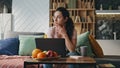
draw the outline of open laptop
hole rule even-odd
[[[60,57],[66,57],[66,50],[65,39],[61,38],[35,38],[36,46],[36,48],[43,50],[48,50],[46,51],[51,50],[55,51],[60,55],[62,56]]]

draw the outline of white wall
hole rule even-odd
[[[106,55],[119,55],[120,57],[120,40],[97,40],[98,44],[99,43],[103,50],[105,56]]]
[[[0,39],[3,39],[4,37],[4,33],[8,31],[11,31],[11,21],[12,15],[9,13],[0,13]]]
[[[13,31],[17,31],[22,32],[20,31],[25,32],[47,32],[47,31],[49,27],[49,0],[13,0],[12,5],[13,22],[12,28],[13,26]]]

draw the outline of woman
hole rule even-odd
[[[48,35],[47,33],[48,38],[64,38],[65,40],[66,47],[67,49],[68,55],[77,55],[77,53],[75,52],[77,37],[77,33],[74,27],[74,24],[72,20],[69,15],[69,13],[65,8],[61,7],[60,7],[58,8],[57,8],[54,14],[53,19],[54,22],[53,25],[49,30]]]
[[[72,20],[69,16],[69,12],[64,8],[62,7],[58,7],[60,8],[57,8],[54,14],[53,18],[54,24],[53,22],[53,27],[51,27],[49,31],[47,36],[49,37],[47,38],[64,38],[65,40],[66,47],[69,52],[71,53],[75,53],[75,50],[77,38],[77,33],[74,27],[74,24]]]

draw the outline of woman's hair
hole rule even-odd
[[[74,28],[74,24],[72,20],[69,16],[69,14],[68,9],[67,11],[64,7],[60,7],[56,9],[56,11],[60,11],[62,14],[64,18],[68,17],[68,19],[66,23],[65,27],[67,31],[68,36],[71,41],[73,33]]]

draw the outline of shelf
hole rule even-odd
[[[67,8],[68,12],[69,11],[70,16],[74,23],[75,27],[75,28],[77,31],[77,33],[78,35],[87,31],[90,31],[90,35],[91,33],[94,37],[95,36],[95,32],[94,28],[95,30],[94,24],[95,26],[95,16],[96,18],[95,13],[94,0],[50,0],[50,28],[51,26],[53,21],[51,20],[53,19],[51,19],[54,14],[55,11],[58,6],[61,7],[63,7]],[[65,5],[66,3],[66,7]],[[64,6],[63,5],[64,3]]]
[[[76,8],[74,9],[66,9],[70,11],[75,10],[86,11],[86,10],[91,11],[96,10],[92,8],[92,9],[80,8]],[[50,9],[50,11],[55,11],[55,9]]]
[[[96,10],[96,14],[120,14],[120,10]]]
[[[73,24],[85,24],[83,23],[87,24],[90,24],[94,22],[77,22]]]

